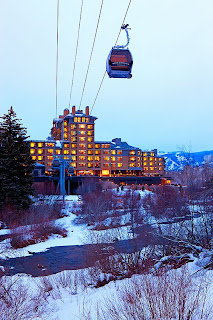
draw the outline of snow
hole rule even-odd
[[[69,195],[65,197],[65,205],[62,212],[68,216],[61,218],[56,220],[56,225],[59,225],[67,230],[67,237],[63,238],[56,235],[52,235],[49,239],[44,242],[39,243],[30,245],[24,248],[19,249],[15,249],[11,248],[10,243],[10,239],[7,239],[1,242],[1,247],[3,248],[0,253],[0,258],[5,259],[18,257],[29,256],[33,253],[43,252],[47,250],[52,247],[65,246],[79,245],[90,244],[94,243],[95,238],[99,242],[105,242],[109,243],[115,241],[116,237],[120,240],[125,240],[130,239],[132,235],[130,226],[124,226],[108,230],[96,231],[86,225],[78,225],[74,223],[75,218],[76,220],[76,215],[72,213],[73,204],[75,203],[80,204],[80,195]],[[44,202],[52,203],[54,201],[62,201],[62,196],[49,196],[47,197],[43,197]],[[130,219],[129,214],[121,216],[121,224],[126,224]],[[0,229],[0,235],[5,235],[10,233],[10,229]],[[142,197],[151,192],[146,190],[142,191],[137,189],[137,191]],[[121,190],[114,189],[113,191],[118,194],[122,195],[127,191]],[[104,221],[104,226],[110,224],[112,218],[109,218]],[[29,226],[24,227],[29,229]]]
[[[71,281],[72,285],[67,286],[57,280],[67,274],[73,279],[78,275],[79,279],[81,278],[81,273],[85,272],[86,274],[90,271],[85,269],[83,270],[61,272],[55,275],[37,278],[22,274],[21,277],[27,286],[33,289],[32,291],[38,292],[38,284],[43,280],[52,282],[57,289],[54,296],[50,291],[46,299],[49,311],[49,316],[41,318],[44,320],[54,320],[58,319],[63,320],[79,320],[89,319],[94,320],[98,319],[97,310],[106,309],[106,302],[113,297],[119,298],[119,293],[125,285],[131,284],[132,280],[142,279],[143,275],[135,275],[131,279],[127,279],[112,281],[104,286],[99,288],[88,286],[83,287],[79,283],[75,284],[75,280]],[[22,249],[15,250],[11,248],[8,239],[1,242],[2,248],[0,258],[17,257],[30,255],[30,252],[39,252],[44,251],[51,247],[77,245],[92,243],[94,237],[104,238],[104,242],[112,242],[118,234],[120,239],[126,239],[130,238],[130,226],[124,226],[110,230],[94,231],[86,225],[76,225],[74,222],[76,216],[72,211],[73,207],[73,203],[80,203],[80,199],[78,195],[65,196],[65,205],[63,209],[66,216],[56,221],[56,224],[63,226],[68,232],[68,236],[64,238],[53,236],[47,241],[32,245]],[[191,255],[192,262],[187,263],[188,271],[191,276],[193,281],[198,283],[207,278],[212,280],[213,270],[205,270],[204,267],[209,263],[212,256],[212,252],[203,249],[199,246],[200,252],[199,256],[195,257]],[[44,197],[44,201],[52,202],[53,201],[61,201],[62,197],[55,196],[53,197]],[[155,270],[160,268],[163,263],[170,258],[166,256],[158,261],[155,266]],[[213,285],[211,284],[207,300],[209,304],[212,304],[213,290]],[[114,189],[114,192],[121,195],[127,191],[124,187],[124,190],[118,189]],[[137,190],[137,192],[143,197],[151,192],[144,190],[145,191]],[[0,235],[5,235],[10,233],[10,229],[1,229]],[[122,217],[123,223],[129,219],[128,214]],[[110,217],[104,221],[105,225],[110,224]],[[98,277],[103,280],[102,278],[107,276],[100,273]],[[3,266],[0,266],[0,270],[4,272]],[[176,270],[173,272],[179,272]]]

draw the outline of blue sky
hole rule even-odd
[[[98,117],[95,135],[97,140],[110,140],[118,136],[132,145],[145,149],[156,149],[167,151],[178,150],[182,145],[191,146],[192,151],[212,150],[213,123],[213,4],[212,0],[133,0],[125,22],[130,24],[130,48],[134,61],[131,80],[110,79],[106,76],[92,114]],[[45,139],[49,134],[53,119],[56,115],[55,100],[56,38],[56,0],[0,0],[0,115],[5,114],[11,105],[23,123],[32,139]],[[106,58],[117,37],[129,0],[105,0],[81,108],[84,109],[86,105],[92,106],[105,69]],[[58,115],[68,106],[81,0],[60,0],[59,33]],[[101,0],[84,0],[77,61],[71,104],[78,108],[95,31]],[[126,41],[124,31],[117,42],[122,44]]]

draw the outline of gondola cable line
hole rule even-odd
[[[105,70],[101,81],[95,97],[93,104],[92,103],[91,113],[91,115],[94,108],[96,102],[102,86],[103,84],[104,79],[107,72],[106,70]],[[127,7],[122,23],[123,26],[125,21],[125,20],[129,10],[132,0],[130,0]],[[115,46],[116,46],[121,32],[123,30],[120,28],[117,38],[115,42]]]
[[[83,4],[83,0],[82,0],[81,5],[79,20],[78,29],[76,44],[75,54],[74,61],[72,77],[71,87],[70,91],[69,104],[69,109],[70,107],[72,95],[72,93],[74,82],[75,70],[77,57],[78,51],[79,41],[80,31],[82,16]]]
[[[97,33],[99,25],[101,15],[103,6],[103,1],[105,0],[102,0],[99,12],[98,20],[97,22],[96,29],[94,37],[91,51],[88,65],[86,74],[83,87],[81,96],[80,100],[79,107],[81,107],[81,105],[85,89],[86,84],[89,71],[91,61],[94,49]]]
[[[56,106],[56,119],[57,117],[58,101],[58,51],[59,35],[59,0],[57,0],[57,18],[56,35],[56,95],[55,100],[56,98],[55,102]]]

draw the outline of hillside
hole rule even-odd
[[[209,151],[205,151],[189,153],[181,151],[168,152],[168,153],[160,151],[158,154],[165,157],[166,161],[166,170],[169,171],[177,171],[182,170],[184,166],[188,163],[188,164],[192,164],[195,166],[200,166],[204,164],[205,162],[209,162],[210,165],[213,165],[213,150]]]

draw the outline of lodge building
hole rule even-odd
[[[130,146],[126,142],[122,142],[120,138],[116,138],[111,141],[95,141],[95,122],[97,118],[89,114],[89,107],[87,106],[84,114],[82,110],[76,110],[74,105],[70,114],[69,109],[64,109],[63,114],[56,119],[53,119],[53,126],[51,130],[51,136],[46,140],[34,140],[30,141],[30,152],[32,159],[41,164],[45,165],[46,174],[52,174],[53,171],[52,166],[53,158],[62,157],[68,161],[73,168],[76,176],[84,175],[105,176],[119,176],[123,175],[130,176],[163,176],[165,172],[165,161],[163,157],[157,156],[157,149],[149,151],[143,151],[139,148]]]

